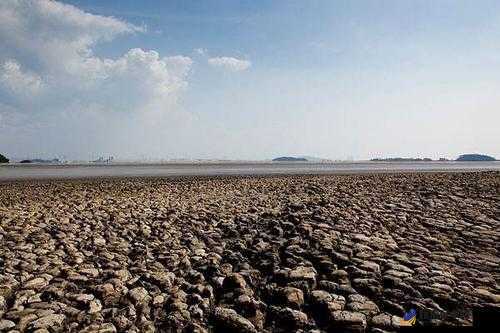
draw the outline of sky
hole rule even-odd
[[[96,1],[1,0],[0,5],[0,153],[12,158],[57,158],[87,160],[112,155],[121,160],[161,159],[231,159],[260,160],[286,155],[304,155],[335,159],[368,159],[378,157],[441,157],[454,158],[463,153],[485,153],[500,158],[500,1],[423,0],[267,1],[262,0]]]

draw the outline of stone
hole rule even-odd
[[[44,317],[38,319],[30,323],[30,327],[34,329],[43,328],[56,328],[60,327],[66,318],[66,316],[62,314],[51,314]]]
[[[231,309],[220,307],[216,307],[213,314],[216,325],[221,329],[240,333],[253,333],[257,332],[254,325],[247,319],[241,316],[235,311]]]
[[[370,321],[371,326],[383,329],[389,330],[393,330],[399,328],[399,322],[401,318],[399,317],[384,313],[380,314],[372,317]]]
[[[349,295],[346,309],[355,312],[363,313],[363,314],[371,316],[376,314],[380,312],[378,307],[375,303],[363,296],[358,294],[352,294],[354,295]]]
[[[241,274],[237,273],[232,273],[230,274],[224,278],[223,285],[222,285],[224,289],[228,291],[232,291],[235,289],[245,289],[247,285],[245,280],[243,276]]]
[[[97,313],[101,311],[102,309],[102,305],[99,299],[95,299],[91,301],[90,302],[89,307],[89,311],[87,311],[91,314]]]
[[[31,289],[38,290],[43,288],[47,286],[48,285],[48,281],[44,278],[40,277],[29,280],[24,285],[25,290],[26,289]]]
[[[0,331],[5,332],[3,331],[7,331],[12,328],[16,326],[16,325],[13,321],[3,319],[5,320],[0,320]]]
[[[367,326],[367,323],[365,315],[356,312],[346,311],[336,311],[332,313],[332,327],[346,331],[353,332],[364,332]]]
[[[282,329],[292,330],[296,330],[304,327],[308,325],[308,316],[303,312],[289,308],[290,307],[280,308],[282,307],[271,306],[269,309],[269,315],[272,320],[275,324],[275,327]]]
[[[82,274],[92,278],[97,278],[99,276],[99,272],[98,269],[94,268],[83,268],[82,270],[81,268],[79,272]]]
[[[277,292],[281,301],[281,303],[294,309],[300,309],[300,308],[304,303],[304,295],[301,289],[290,287],[285,287],[283,288],[279,288]]]
[[[490,302],[495,303],[500,303],[500,295],[498,295],[494,294],[487,290],[486,289],[476,288],[475,291],[475,293],[479,298],[487,300]]]
[[[290,281],[305,281],[313,288],[316,284],[316,277],[317,273],[315,269],[312,267],[299,266],[291,270],[288,277]]]
[[[129,291],[129,295],[134,304],[139,305],[148,304],[151,299],[151,297],[146,289],[142,287],[137,287]]]
[[[311,292],[310,301],[311,310],[314,317],[319,323],[326,324],[331,321],[332,316],[335,311],[343,310],[346,302],[344,297],[339,295],[332,294],[326,291],[322,290],[315,290]]]

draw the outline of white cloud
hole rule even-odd
[[[162,57],[154,50],[131,49],[120,57],[113,59],[98,56],[94,54],[94,46],[99,43],[108,42],[120,35],[144,32],[143,28],[115,18],[96,15],[85,12],[74,6],[47,0],[2,0],[0,4],[0,38],[2,45],[0,52],[0,96],[7,96],[8,103],[13,107],[26,112],[32,111],[38,113],[60,110],[65,112],[76,100],[81,107],[115,111],[142,111],[153,108],[159,112],[168,112],[181,90],[187,86],[186,76],[192,64],[191,58],[179,56]],[[20,94],[39,92],[31,103],[34,107],[30,109]]]
[[[145,29],[116,18],[97,15],[85,12],[74,6],[47,0],[0,0],[0,115],[2,130],[0,134],[0,150],[15,149],[15,154],[34,152],[42,154],[52,151],[64,152],[77,156],[106,149],[123,154],[138,154],[154,146],[159,152],[168,144],[175,144],[174,140],[167,141],[167,135],[174,136],[181,123],[190,123],[189,115],[179,107],[179,99],[188,84],[188,74],[192,65],[192,59],[182,56],[162,56],[157,51],[134,48],[115,58],[108,58],[95,53],[96,44],[111,42],[120,35],[143,33]]]
[[[30,95],[37,94],[40,90],[42,86],[42,82],[41,78],[37,75],[32,73],[22,71],[20,65],[16,61],[12,60],[6,60],[0,70],[0,82],[8,89],[17,94],[24,95]]]
[[[208,58],[208,64],[214,67],[219,67],[235,72],[247,70],[251,65],[251,62],[247,60],[243,60],[232,57],[216,57],[212,58]]]

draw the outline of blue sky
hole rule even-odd
[[[19,22],[9,22],[2,27],[11,51],[0,53],[0,62],[4,63],[4,84],[0,86],[0,125],[4,130],[0,150],[16,156],[41,154],[84,159],[91,155],[111,153],[120,157],[265,159],[287,154],[314,155],[335,159],[364,159],[383,156],[407,156],[454,157],[460,153],[479,152],[500,156],[499,106],[500,32],[500,3],[496,1],[67,1],[48,6],[42,1],[25,1],[26,8],[17,8],[8,0],[0,8],[11,17],[19,15],[22,24],[32,29],[33,36],[15,38]],[[37,89],[31,105],[15,94],[21,83]],[[40,45],[55,45],[63,51],[56,54],[21,44],[32,38]],[[53,15],[51,21],[44,19],[48,11]],[[19,126],[23,127],[23,138],[19,137]],[[89,14],[94,21],[87,22]]]

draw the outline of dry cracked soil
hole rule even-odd
[[[490,306],[500,307],[500,244],[500,172],[476,173],[425,173],[318,176],[228,177],[163,179],[113,179],[0,182],[0,332],[364,332],[397,331],[404,312],[412,308],[433,315],[416,325],[472,325],[472,307]]]

